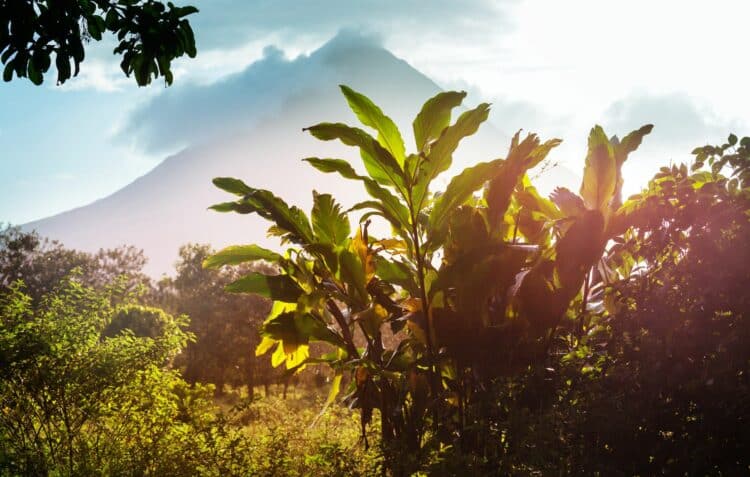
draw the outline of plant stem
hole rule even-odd
[[[343,338],[347,346],[348,353],[353,357],[358,358],[359,355],[353,340],[351,332],[341,311],[338,307],[332,300],[328,300],[327,306],[329,310],[342,330]]]
[[[591,269],[586,272],[584,279],[584,290],[583,292],[581,309],[578,324],[577,335],[579,339],[582,336],[583,332],[584,319],[586,311],[590,285],[590,281]]]

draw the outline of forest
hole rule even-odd
[[[303,161],[319,171],[360,183],[370,198],[345,211],[333,195],[311,191],[315,202],[309,214],[267,190],[255,188],[236,178],[212,179],[229,196],[211,208],[218,213],[256,214],[267,220],[281,250],[243,243],[216,251],[208,245],[188,244],[181,248],[174,276],[156,281],[143,274],[144,254],[131,246],[85,254],[16,227],[4,227],[0,241],[0,474],[18,475],[742,475],[749,470],[748,304],[750,223],[750,138],[729,135],[725,144],[696,147],[691,164],[667,164],[634,196],[622,198],[622,166],[653,130],[650,124],[618,137],[595,125],[589,136],[580,191],[558,188],[546,199],[535,189],[530,171],[547,162],[561,140],[516,133],[504,158],[475,163],[454,176],[443,190],[434,190],[433,180],[450,168],[454,151],[488,119],[488,103],[453,114],[466,97],[464,92],[442,92],[427,100],[413,122],[414,152],[409,152],[395,123],[366,96],[342,85],[343,97],[362,124],[378,135],[341,123],[319,123],[305,129],[318,140],[339,141],[360,151],[363,169],[340,159],[308,157]],[[373,221],[387,222],[392,233],[380,237],[369,231]]]

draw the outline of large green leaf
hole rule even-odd
[[[613,142],[616,164],[617,168],[616,173],[616,183],[613,200],[611,206],[613,212],[617,210],[622,203],[622,188],[624,182],[622,176],[622,165],[627,159],[629,154],[637,149],[640,145],[645,135],[650,134],[654,125],[648,124],[638,129],[633,131],[628,134],[620,141],[615,136]]]
[[[603,210],[609,205],[615,191],[617,170],[613,148],[609,140],[601,127],[597,125],[590,132],[588,144],[588,153],[586,157],[583,180],[580,193],[587,208],[593,210]]]
[[[314,203],[311,215],[314,234],[318,242],[328,243],[335,245],[339,245],[346,241],[351,231],[349,220],[345,213],[342,212],[340,205],[336,203],[330,194],[319,194],[313,191]]]
[[[365,188],[372,197],[378,200],[389,213],[398,220],[401,228],[408,229],[410,222],[410,215],[408,210],[401,200],[386,189],[382,188],[378,184],[371,180],[364,180]]]
[[[339,270],[339,278],[349,287],[349,296],[355,299],[354,307],[361,307],[367,304],[369,300],[369,296],[366,289],[366,274],[364,266],[358,255],[348,250],[342,250],[339,256],[340,269]]]
[[[408,291],[414,296],[419,295],[418,286],[416,282],[416,272],[409,267],[406,263],[378,255],[376,259],[376,272],[378,277],[382,280],[402,287]]]
[[[554,138],[546,141],[542,144],[537,146],[527,158],[524,165],[526,169],[530,169],[534,167],[544,160],[551,150],[558,146],[562,143],[562,139]]]
[[[257,213],[259,209],[259,205],[254,201],[246,199],[239,199],[241,200],[230,202],[224,202],[210,206],[209,209],[220,213],[233,212],[243,214]]]
[[[281,255],[253,244],[254,245],[246,245],[230,246],[225,248],[203,261],[203,268],[217,268],[226,265],[235,265],[251,261],[264,260],[271,262],[276,262],[282,259]]]
[[[647,124],[638,129],[631,132],[624,137],[615,148],[615,155],[618,166],[622,165],[627,159],[628,155],[638,149],[643,139],[646,135],[650,134],[653,129],[653,124]]]
[[[481,188],[487,181],[495,178],[503,168],[506,160],[497,159],[492,161],[480,163],[466,169],[452,179],[445,191],[436,201],[429,217],[429,222],[433,236],[430,240],[434,244],[440,244],[446,232],[448,220],[452,212],[469,199],[475,191]]]
[[[346,145],[358,147],[366,169],[371,178],[382,184],[399,188],[404,187],[404,180],[403,171],[397,160],[375,139],[363,130],[340,123],[322,123],[304,129],[320,140],[339,140]]]
[[[292,311],[287,311],[267,320],[263,325],[262,332],[263,336],[269,337],[274,339],[283,341],[287,348],[291,344],[298,345],[303,344],[307,344],[310,336],[300,332],[295,321],[296,312]]]
[[[325,341],[336,346],[344,346],[342,339],[334,332],[319,318],[309,313],[301,313],[294,310],[289,310],[270,317],[264,322],[262,329],[262,336],[283,341],[286,349],[291,344],[297,345],[306,344],[311,340]],[[271,347],[267,343],[266,347]]]
[[[492,180],[488,184],[485,196],[488,204],[490,224],[495,230],[501,222],[510,204],[512,194],[528,169],[535,167],[547,156],[550,151],[561,143],[561,139],[551,139],[542,144],[536,134],[529,134],[520,142],[520,130],[512,138],[505,168]]]
[[[302,288],[288,275],[266,275],[255,272],[247,275],[231,283],[225,287],[226,291],[236,293],[254,293],[278,301],[295,303],[304,292]]]
[[[383,202],[372,200],[368,200],[354,204],[348,211],[353,211],[362,210],[366,211],[359,220],[363,222],[371,216],[377,216],[381,217],[390,223],[395,233],[404,239],[409,244],[411,244],[411,239],[408,226],[405,226],[402,218],[397,217],[391,209],[384,206]]]
[[[412,193],[412,203],[415,209],[420,210],[432,180],[450,167],[453,153],[462,139],[475,133],[488,116],[490,107],[488,103],[483,103],[473,109],[465,112],[458,118],[454,124],[444,129],[442,133],[432,145],[428,154],[418,165],[417,176]]]
[[[518,191],[516,196],[520,205],[529,211],[540,214],[548,220],[557,220],[563,217],[560,211],[552,201],[541,196],[538,192],[535,187],[529,185]]]
[[[380,211],[382,216],[391,222],[397,230],[409,228],[410,220],[409,212],[399,198],[373,180],[357,174],[348,162],[338,159],[305,158],[304,160],[320,171],[328,173],[335,172],[346,178],[363,181],[365,188],[371,197],[375,198],[378,202],[370,201],[364,201],[351,208],[350,210],[359,210],[367,208],[371,208]]]
[[[349,162],[341,159],[309,157],[302,160],[309,163],[315,168],[324,173],[331,173],[335,172],[340,174],[343,177],[348,179],[363,180],[365,178],[356,172]]]
[[[425,102],[420,112],[415,119],[413,123],[413,129],[416,146],[418,151],[423,151],[427,143],[439,137],[442,132],[450,123],[451,113],[454,108],[460,105],[466,96],[466,92],[442,92]]]
[[[274,221],[277,227],[289,233],[286,237],[292,242],[301,243],[311,243],[313,239],[312,231],[308,217],[303,211],[295,206],[290,207],[281,199],[269,191],[259,189],[252,192],[248,197],[257,201],[261,207],[257,213],[265,218]]]
[[[351,109],[362,123],[378,131],[378,141],[385,149],[389,151],[399,164],[403,166],[405,158],[405,146],[399,130],[391,119],[383,113],[381,109],[365,96],[344,85],[339,85]]]
[[[243,196],[247,195],[254,190],[239,179],[227,177],[218,177],[213,179],[213,184],[217,187],[223,190],[236,195]]]
[[[228,178],[216,178],[212,181],[218,187],[243,197],[234,202],[217,204],[209,208],[221,212],[233,211],[242,214],[255,213],[268,220],[274,222],[276,227],[284,238],[292,242],[303,244],[308,244],[314,241],[309,219],[306,214],[295,206],[291,207],[271,192],[266,190],[253,188],[236,179]]]

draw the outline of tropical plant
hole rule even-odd
[[[750,138],[739,139],[732,134],[724,145],[696,148],[694,163],[662,167],[642,192],[631,197],[624,205],[631,227],[610,245],[600,267],[606,271],[606,282],[593,291],[596,323],[585,338],[585,343],[563,358],[560,367],[567,369],[559,413],[566,429],[571,474],[597,472],[608,475],[736,475],[748,471],[748,436],[743,425],[750,417],[746,404],[749,390],[747,376],[750,302],[746,291],[750,281],[747,264],[750,259],[750,193],[746,172],[750,163]]]
[[[379,410],[384,445],[402,445],[411,452],[421,450],[428,429],[435,442],[466,438],[471,405],[480,404],[485,381],[517,373],[536,363],[542,363],[551,339],[572,300],[580,293],[585,276],[602,255],[608,238],[618,233],[622,164],[652,127],[646,126],[620,140],[607,138],[599,126],[592,129],[580,198],[567,190],[558,190],[552,201],[540,197],[525,173],[540,163],[561,140],[540,141],[536,135],[514,135],[507,157],[473,165],[454,177],[442,193],[430,189],[435,178],[450,168],[453,154],[462,139],[474,133],[489,115],[488,103],[463,112],[451,125],[451,111],[460,105],[466,93],[444,92],[427,101],[413,123],[416,153],[407,154],[402,136],[391,119],[366,97],[342,85],[343,94],[361,123],[377,131],[377,138],[362,129],[339,123],[322,123],[305,129],[320,140],[336,140],[359,149],[365,171],[364,175],[343,159],[310,157],[304,160],[320,171],[361,182],[371,198],[344,212],[331,195],[315,192],[310,217],[268,191],[251,187],[236,178],[216,178],[214,184],[239,198],[211,207],[219,212],[255,213],[274,223],[268,231],[293,247],[281,254],[253,245],[227,247],[203,263],[208,268],[263,259],[276,265],[277,274],[252,273],[227,286],[227,291],[258,293],[275,300],[256,353],[273,351],[272,362],[294,372],[309,364],[329,364],[336,372],[329,402],[338,394],[345,371],[351,375],[346,401],[360,409],[363,431],[375,409]],[[372,237],[367,228],[375,215],[390,223],[394,237]],[[309,342],[318,340],[332,345],[331,353],[309,357]],[[359,225],[353,231],[347,212],[362,211]]]
[[[242,462],[243,454],[234,450],[243,437],[223,424],[211,399],[213,388],[209,385],[189,386],[177,373],[163,368],[186,343],[189,337],[182,329],[186,324],[183,318],[170,316],[160,310],[118,303],[121,293],[114,290],[98,291],[81,285],[74,275],[61,282],[34,305],[20,282],[12,285],[9,292],[0,296],[0,475],[46,476],[51,475],[194,475],[197,470],[203,475],[238,475],[238,462]],[[245,461],[239,468],[249,466]]]

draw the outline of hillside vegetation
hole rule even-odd
[[[345,211],[333,195],[315,190],[309,214],[270,192],[234,178],[214,178],[214,184],[231,195],[215,211],[258,215],[270,222],[268,233],[281,241],[279,250],[244,243],[215,252],[205,245],[183,246],[175,278],[155,282],[142,275],[143,256],[130,248],[83,254],[8,227],[0,241],[0,475],[739,475],[750,472],[749,342],[750,138],[730,135],[725,144],[695,148],[693,163],[664,166],[635,197],[622,198],[622,166],[652,131],[651,124],[617,137],[596,126],[590,132],[580,190],[557,189],[544,198],[529,179],[529,170],[542,166],[561,140],[516,133],[504,158],[478,161],[453,177],[444,190],[434,190],[435,178],[450,168],[455,150],[489,117],[489,104],[480,104],[451,119],[466,93],[443,91],[427,101],[413,122],[414,146],[408,148],[394,122],[364,95],[342,85],[344,98],[365,129],[338,123],[318,123],[305,130],[322,141],[337,141],[360,150],[361,165],[334,158],[306,157],[306,164],[360,185],[370,197]],[[387,237],[370,233],[374,220],[391,226]]]

